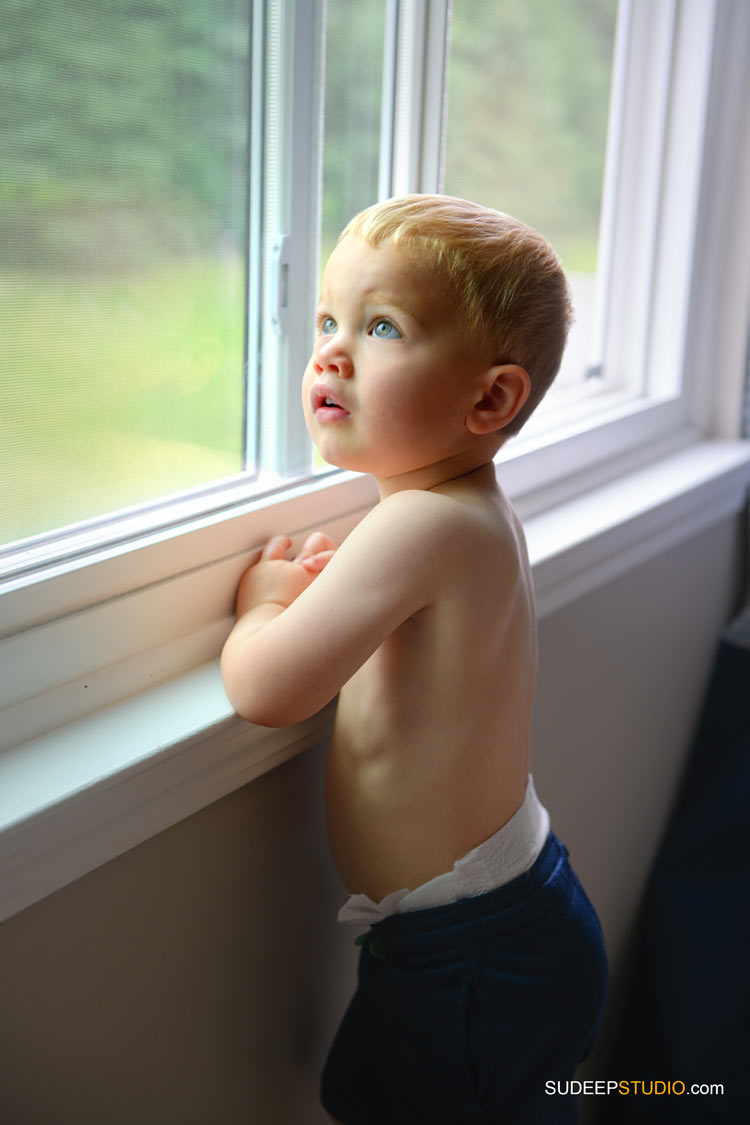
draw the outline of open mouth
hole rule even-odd
[[[350,416],[349,412],[326,387],[314,387],[311,393],[311,404],[315,417],[322,421],[333,421],[342,419]]]

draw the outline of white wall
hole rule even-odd
[[[327,854],[322,807],[324,748],[317,747],[7,921],[0,930],[0,1122],[7,1125],[321,1125],[326,1119],[316,1107],[317,1072],[352,983],[356,955],[350,931],[334,922],[342,891]],[[542,621],[534,769],[537,787],[602,918],[613,971],[612,998],[599,1050],[586,1070],[590,1076],[607,1077],[607,1051],[627,973],[628,946],[643,885],[669,809],[721,629],[733,608],[737,574],[738,523],[726,521]]]

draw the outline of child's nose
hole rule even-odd
[[[349,378],[353,373],[353,363],[347,350],[334,337],[318,348],[314,361],[314,367],[317,373],[321,374],[326,371],[331,372],[342,378]]]

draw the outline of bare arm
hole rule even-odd
[[[297,722],[315,713],[335,696],[341,687],[400,624],[432,600],[445,528],[439,514],[440,498],[411,492],[397,494],[377,506],[354,530],[317,576],[282,557],[266,557],[243,577],[238,598],[239,620],[227,641],[222,656],[222,674],[227,695],[238,713],[259,725],[282,726]]]

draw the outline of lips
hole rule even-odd
[[[321,384],[313,386],[310,397],[311,405],[315,418],[320,422],[339,421],[350,417],[350,413],[340,401],[336,393],[330,388]]]

